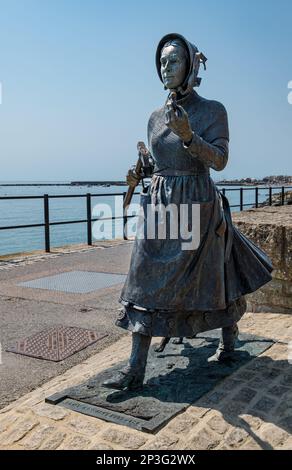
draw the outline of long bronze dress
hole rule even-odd
[[[227,163],[229,135],[227,114],[223,105],[216,101],[204,99],[193,88],[190,93],[177,102],[187,111],[192,129],[196,133],[190,147],[185,147],[180,138],[165,125],[164,107],[153,112],[148,123],[148,144],[155,166],[150,185],[141,193],[140,200],[141,206],[145,211],[145,227],[147,227],[147,204],[188,204],[190,215],[192,203],[200,203],[200,243],[196,249],[182,249],[182,238],[171,239],[167,231],[167,239],[149,239],[136,236],[132,252],[129,271],[119,299],[124,307],[115,324],[129,330],[151,336],[192,336],[199,332],[232,325],[239,320],[246,310],[245,294],[252,292],[271,280],[272,265],[270,260],[264,252],[243,235],[232,223],[230,210],[227,198],[220,193],[210,176],[210,168],[221,171]]]

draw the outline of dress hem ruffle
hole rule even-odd
[[[117,326],[132,332],[135,332],[149,336],[170,337],[191,337],[201,332],[233,325],[240,320],[246,310],[246,301],[244,295],[233,302],[226,308],[221,310],[205,311],[195,310],[191,311],[181,310],[171,312],[159,310],[141,310],[130,305],[124,306],[115,324]]]

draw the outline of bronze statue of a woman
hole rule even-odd
[[[266,254],[243,235],[232,223],[228,200],[219,191],[210,176],[210,168],[220,171],[227,165],[229,136],[227,113],[222,103],[201,97],[193,88],[200,84],[198,73],[201,62],[205,63],[206,57],[192,44],[179,34],[172,33],[163,37],[157,46],[156,61],[158,75],[169,95],[165,105],[151,114],[148,124],[148,146],[154,163],[150,185],[141,194],[141,208],[150,205],[200,205],[200,243],[194,250],[183,249],[180,238],[151,239],[136,236],[132,253],[129,271],[119,299],[124,307],[115,324],[132,332],[132,352],[127,366],[103,384],[107,387],[121,389],[140,389],[143,384],[148,351],[152,336],[173,337],[191,337],[202,331],[223,328],[215,360],[224,360],[232,354],[238,332],[237,323],[246,310],[245,294],[252,292],[271,280],[272,265]],[[136,176],[133,171],[128,174],[128,182],[133,182]],[[176,95],[176,101],[169,99],[174,91]],[[145,212],[145,222],[147,226],[147,216]]]

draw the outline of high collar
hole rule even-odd
[[[199,99],[199,96],[197,92],[193,89],[191,92],[181,98],[177,100],[177,103],[182,106],[185,106],[189,104],[189,103],[193,103],[195,101]]]

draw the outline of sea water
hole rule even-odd
[[[52,195],[81,195],[92,194],[91,207],[92,218],[113,217],[122,217],[122,205],[123,199],[121,193],[127,192],[127,186],[112,186],[68,185],[64,181],[64,185],[41,185],[23,186],[19,185],[11,186],[5,186],[0,181],[0,196],[41,196],[45,194]],[[4,199],[0,199],[0,227],[44,223],[44,199]],[[0,255],[45,249],[44,227],[27,228],[0,230]],[[49,198],[49,206],[50,222],[77,220],[87,220],[86,197],[59,198]],[[56,247],[71,244],[87,243],[87,222],[50,226],[50,241],[51,247]],[[121,219],[92,222],[92,241],[123,238],[123,222]],[[241,186],[218,186],[220,190],[225,189],[230,205],[239,205],[239,191],[231,190]],[[244,187],[244,204],[251,204],[243,208],[252,207],[255,201],[255,189]],[[259,187],[259,202],[264,201],[268,196],[268,190]],[[137,208],[139,204],[139,194],[142,186],[138,186],[132,200]],[[134,234],[136,218],[129,219],[130,236]],[[238,206],[230,210],[239,210]],[[280,190],[275,188],[273,194]],[[115,193],[120,193],[116,197]]]

